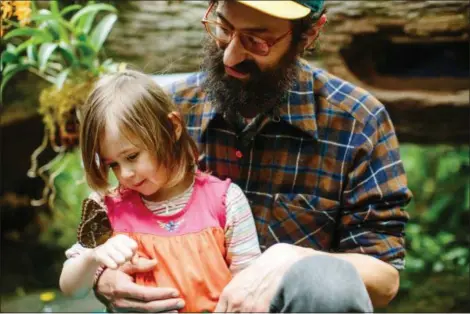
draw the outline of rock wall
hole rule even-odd
[[[322,66],[332,73],[367,89],[380,99],[388,108],[402,141],[429,143],[444,142],[455,143],[466,143],[470,134],[468,126],[469,102],[468,79],[469,1],[397,1],[367,0],[363,1],[327,1],[328,21],[322,35],[318,51],[306,58],[315,65]],[[200,21],[207,7],[207,1],[132,1],[119,4],[120,18],[107,43],[108,53],[115,59],[129,63],[149,73],[169,73],[197,71],[201,60],[201,40],[206,35]],[[452,129],[443,120],[452,124]]]
[[[352,43],[353,37],[375,33],[379,37],[388,37],[392,34],[401,34],[402,39],[409,37],[438,41],[444,39],[444,35],[453,40],[468,40],[468,26],[469,6],[468,1],[412,1],[361,0],[363,1],[327,1],[328,21],[322,36],[320,55],[315,58],[309,58],[313,61],[323,58],[327,59],[326,67],[333,72],[344,73],[347,68],[341,61],[340,51]],[[107,42],[108,53],[117,59],[126,61],[151,72],[185,72],[198,70],[201,42],[205,32],[200,21],[207,7],[208,1],[185,1],[169,0],[167,1],[134,1],[116,2],[120,12],[119,19]],[[365,51],[371,47],[363,47]]]
[[[128,1],[117,5],[120,12],[118,21],[107,42],[108,54],[117,60],[127,62],[148,73],[172,73],[197,71],[200,63],[201,42],[205,33],[203,26],[200,21],[207,7],[207,1]]]
[[[470,112],[468,83],[469,71],[469,1],[393,1],[387,0],[333,1],[327,0],[328,22],[320,38],[319,47],[313,55],[305,57],[313,64],[320,66],[337,75],[370,91],[385,104],[393,120],[401,141],[423,143],[468,143],[470,132],[468,125],[468,116]],[[200,21],[207,7],[208,0],[194,1],[169,0],[165,1],[114,1],[119,11],[119,18],[106,44],[106,54],[118,61],[126,62],[148,73],[159,74],[197,71],[201,60],[201,42],[206,34]],[[26,102],[22,94],[35,95],[29,79],[24,76],[12,82],[9,111],[4,113],[0,123],[2,125],[31,116],[36,110],[34,103],[26,110],[20,110]]]

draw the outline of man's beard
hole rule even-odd
[[[207,72],[207,77],[203,84],[203,88],[210,94],[211,100],[217,111],[223,113],[228,120],[233,121],[238,113],[247,118],[251,118],[260,113],[265,113],[276,107],[280,106],[285,94],[291,87],[293,83],[297,72],[296,63],[298,53],[296,47],[291,47],[280,60],[276,68],[264,71],[261,71],[255,62],[247,59],[233,67],[237,71],[250,74],[249,80],[244,82],[226,74],[223,59],[224,50],[219,48],[215,42],[210,38],[205,41],[203,46],[204,58],[202,65],[202,70]]]

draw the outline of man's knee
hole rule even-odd
[[[356,269],[349,262],[325,255],[317,255],[302,259],[293,265],[284,276],[280,287],[276,295],[271,304],[273,312],[372,312],[372,307],[371,302],[364,285]]]

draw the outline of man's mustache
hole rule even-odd
[[[256,74],[260,74],[261,72],[260,68],[258,67],[256,63],[250,60],[245,60],[240,63],[232,67],[235,70],[242,73],[248,73],[256,75]]]

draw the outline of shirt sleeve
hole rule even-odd
[[[391,121],[386,110],[382,107],[375,115],[371,115],[370,121],[363,126],[361,131],[354,134],[353,139],[355,146],[359,147],[354,156],[355,163],[348,175],[348,182],[344,188],[342,197],[343,207],[340,223],[339,250],[343,252],[362,253],[376,257],[390,264],[400,270],[404,268],[405,249],[404,244],[404,227],[409,218],[403,208],[411,199],[412,195],[408,188],[404,168],[399,153],[398,141]]]
[[[228,189],[226,197],[226,210],[227,216],[225,230],[225,239],[227,251],[227,255],[226,259],[232,273],[235,274],[245,268],[261,254],[254,220],[248,200],[238,185],[232,183]]]

